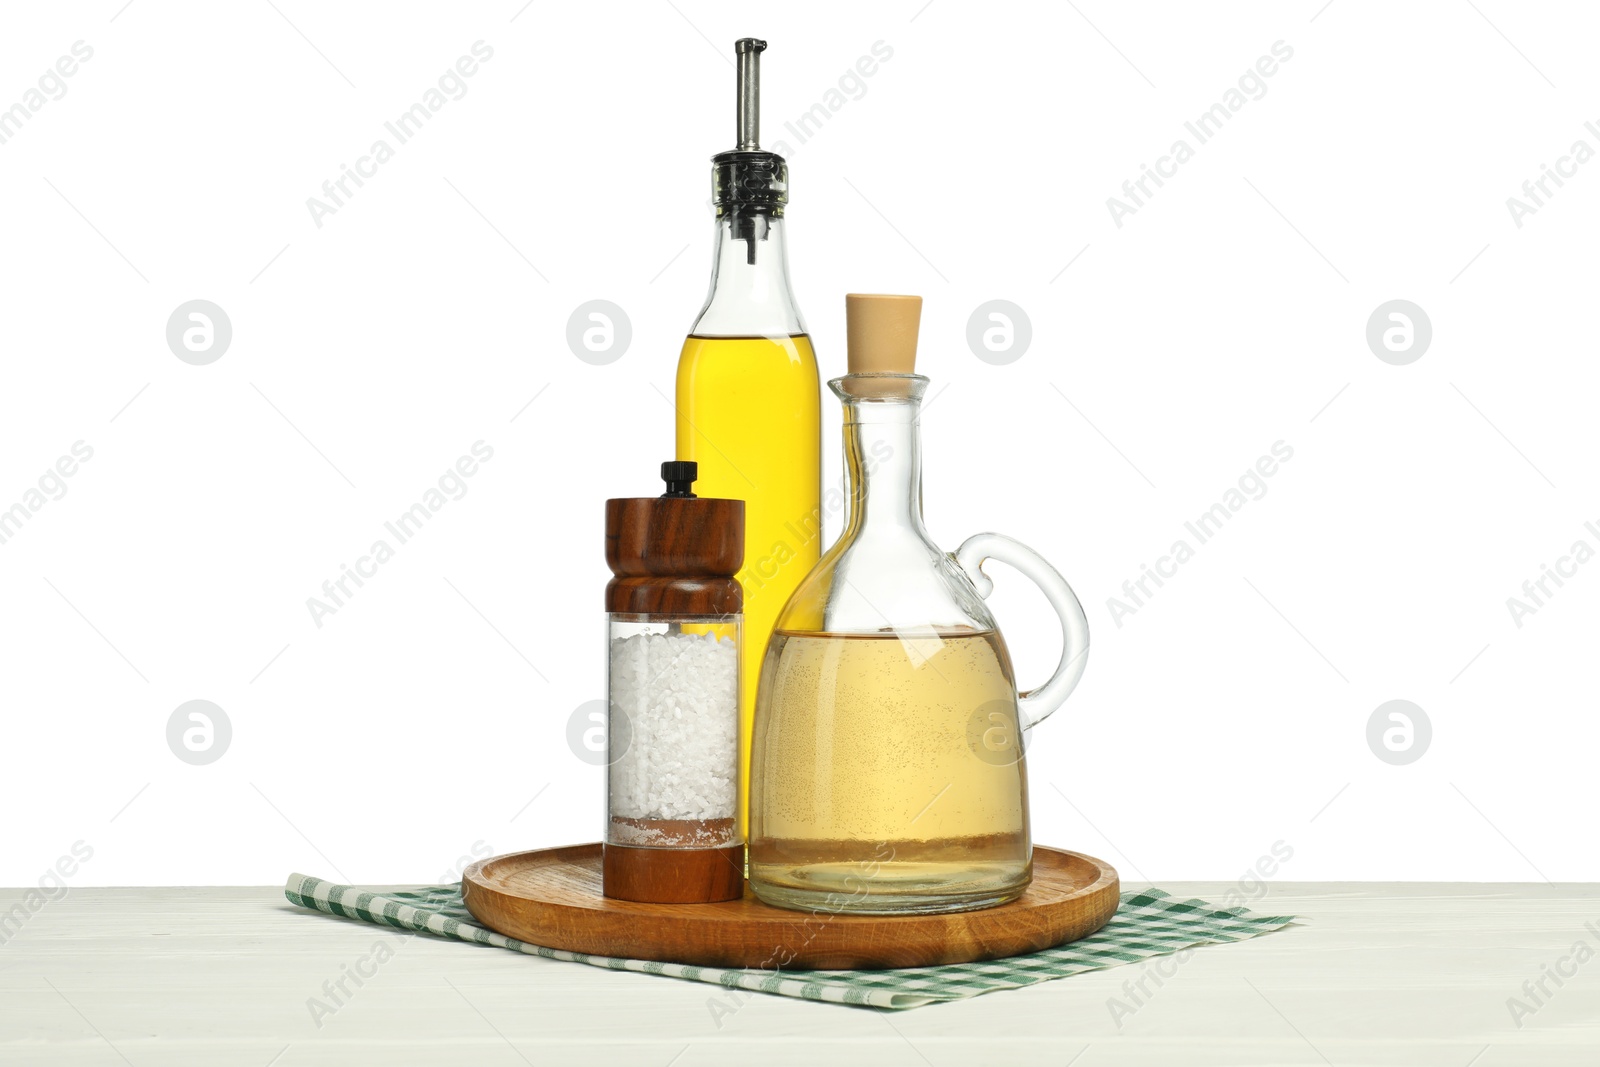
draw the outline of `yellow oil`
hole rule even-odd
[[[998,904],[1019,896],[1031,879],[1031,846],[1026,810],[1026,769],[1019,742],[1016,695],[1008,653],[997,632],[988,630],[932,631],[902,635],[803,633],[785,629],[775,632],[765,657],[753,749],[749,870],[752,888],[762,900],[782,907],[873,913],[953,911]]]
[[[676,389],[676,457],[699,464],[695,492],[702,497],[745,499],[745,561],[739,576],[745,599],[741,654],[741,781],[747,797],[752,726],[758,678],[768,638],[789,595],[818,561],[821,546],[820,387],[813,347],[807,335],[786,337],[687,337],[679,358]],[[741,831],[747,823],[748,802],[741,802]]]

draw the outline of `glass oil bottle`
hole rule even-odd
[[[844,405],[843,441],[849,509],[845,531],[795,591],[776,624],[759,679],[749,794],[749,876],[752,892],[767,904],[799,910],[867,914],[938,913],[996,906],[1019,898],[1032,879],[1027,772],[1021,735],[1059,707],[1081,676],[1088,647],[1087,621],[1072,589],[1043,558],[1009,537],[981,532],[948,554],[934,544],[923,522],[920,414],[928,379],[914,372],[921,303],[917,296],[848,295],[849,373],[828,383]],[[993,585],[980,568],[986,558],[1006,562],[1039,585],[1062,624],[1062,655],[1050,680],[1019,693],[1005,642],[985,601]]]
[[[757,677],[768,637],[789,595],[820,557],[820,383],[813,348],[791,290],[787,263],[784,213],[788,198],[788,168],[782,156],[759,148],[759,56],[766,42],[743,38],[737,42],[737,147],[712,157],[716,242],[709,295],[681,350],[676,379],[676,448],[678,459],[698,463],[699,490],[704,496],[746,500],[744,565],[738,576],[744,591],[743,675],[752,681]],[[749,684],[741,695],[741,783],[747,783],[755,685]]]

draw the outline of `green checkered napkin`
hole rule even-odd
[[[1082,940],[1031,954],[983,962],[902,969],[785,972],[720,968],[604,957],[537,946],[504,936],[478,925],[463,905],[458,883],[378,893],[297,874],[291,875],[284,889],[288,901],[301,907],[349,918],[509,949],[527,954],[607,968],[688,979],[726,987],[838,1003],[899,1010],[967,998],[996,990],[1016,988],[1208,944],[1239,941],[1276,931],[1296,920],[1294,916],[1260,916],[1241,908],[1221,909],[1198,899],[1179,901],[1157,888],[1123,894],[1118,913],[1100,931]]]

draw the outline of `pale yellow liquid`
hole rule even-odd
[[[770,642],[762,674],[753,748],[749,869],[752,888],[763,901],[784,907],[875,913],[955,911],[1001,903],[1019,896],[1031,879],[1031,853],[1014,683],[1008,654],[998,633],[978,630],[879,636],[779,631]]]
[[[741,658],[741,784],[747,793],[756,684],[768,638],[789,595],[818,561],[821,546],[820,389],[814,353],[808,337],[686,338],[678,365],[676,395],[676,457],[698,463],[697,496],[745,500],[745,562],[738,576],[745,594]],[[748,803],[741,802],[741,831],[747,823]]]

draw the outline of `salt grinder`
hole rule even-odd
[[[605,588],[608,617],[608,809],[603,851],[603,890],[606,897],[653,903],[698,903],[738,899],[743,893],[744,840],[740,826],[739,649],[743,592],[735,577],[744,556],[744,501],[697,498],[691,490],[698,471],[694,462],[666,462],[660,468],[667,490],[661,497],[609,499],[606,504],[605,558],[614,576]]]

